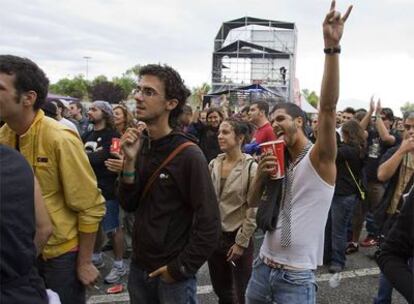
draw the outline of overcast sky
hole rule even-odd
[[[176,68],[190,87],[211,81],[211,64],[214,38],[222,22],[246,16],[296,23],[298,30],[297,76],[301,87],[319,92],[323,65],[323,46],[321,23],[330,4],[330,0],[302,0],[298,1],[280,0],[208,0],[188,1],[180,0],[150,1],[134,0],[69,0],[65,1],[47,0],[20,1],[16,0],[3,0],[0,15],[0,54],[8,53],[31,58],[43,68],[52,82],[86,72],[86,56],[93,57],[89,62],[89,79],[101,74],[111,77],[118,76],[135,64],[166,63]],[[366,106],[373,92],[383,100],[383,106],[389,106],[396,110],[406,101],[414,102],[413,78],[414,64],[414,0],[339,0],[337,6],[343,13],[349,4],[354,4],[354,9],[347,23],[342,43],[341,66],[341,93],[339,109],[349,103],[357,107]]]

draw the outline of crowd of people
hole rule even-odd
[[[11,55],[0,55],[0,118],[3,125],[0,130],[0,241],[0,300],[6,303],[86,303],[86,288],[96,285],[105,262],[102,253],[105,240],[111,244],[113,260],[110,271],[103,276],[106,283],[115,284],[128,274],[128,291],[131,303],[197,303],[197,271],[207,261],[213,289],[220,303],[315,303],[317,289],[315,270],[325,263],[331,273],[339,273],[346,268],[346,256],[364,247],[378,246],[376,257],[381,273],[375,303],[391,303],[392,289],[396,288],[409,303],[413,303],[413,275],[412,266],[414,231],[413,223],[414,187],[414,112],[407,112],[402,119],[394,117],[392,110],[372,98],[369,109],[336,109],[339,93],[339,45],[351,7],[341,16],[333,2],[323,24],[325,63],[318,114],[308,116],[299,106],[288,102],[272,105],[257,99],[235,114],[227,105],[194,111],[186,102],[190,93],[177,71],[167,65],[149,64],[141,68],[134,96],[136,107],[133,112],[124,104],[112,105],[102,100],[92,101],[86,113],[80,101],[47,100],[48,80],[44,72],[31,60]],[[261,153],[260,144],[282,140],[284,147],[284,176],[276,179],[271,175],[280,163],[275,154]],[[254,256],[253,235],[259,228],[265,235],[258,256]],[[366,222],[367,237],[362,240],[360,232]],[[131,251],[129,265],[123,259]]]

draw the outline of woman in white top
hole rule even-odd
[[[257,169],[257,165],[251,156],[242,152],[242,146],[245,142],[249,142],[253,127],[245,122],[231,118],[223,121],[219,127],[218,140],[221,151],[224,152],[211,161],[209,166],[213,183],[218,200],[221,219],[222,233],[219,246],[209,259],[208,264],[213,288],[219,299],[219,303],[244,303],[245,291],[252,271],[253,251],[252,236],[256,227],[256,208],[248,208],[247,196]]]

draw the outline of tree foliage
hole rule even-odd
[[[128,97],[136,87],[137,83],[135,79],[137,79],[126,75],[125,73],[122,77],[114,77],[112,80],[112,82],[116,85],[120,86],[122,89],[124,96]]]
[[[114,83],[109,81],[101,81],[91,86],[90,95],[91,99],[94,100],[104,100],[109,102],[110,103],[118,103],[123,100],[126,99],[127,96],[120,85]]]
[[[132,67],[125,72],[123,76],[126,76],[134,78],[138,78],[139,74],[139,72],[142,66],[140,64],[136,64],[136,65]]]
[[[403,114],[407,112],[411,112],[414,111],[414,103],[412,103],[408,101],[401,107],[400,108],[400,109]]]
[[[308,89],[304,89],[303,88],[302,93],[305,98],[314,108],[318,108],[319,101],[319,97],[316,93],[315,91],[311,91]]]
[[[83,99],[88,97],[88,93],[90,84],[87,80],[84,79],[82,75],[77,75],[72,79],[66,78],[60,79],[57,83],[50,85],[49,90],[53,93]]]
[[[103,82],[107,82],[108,80],[108,78],[104,75],[100,75],[96,76],[93,80],[92,79],[91,86],[94,86],[98,84]]]

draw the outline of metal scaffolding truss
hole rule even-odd
[[[297,35],[297,31],[294,23],[285,22],[248,17],[243,17],[223,23],[215,38],[212,69],[212,94],[227,90],[235,90],[239,87],[245,87],[254,84],[262,86],[287,100],[293,100],[293,84],[295,77],[295,70]]]

